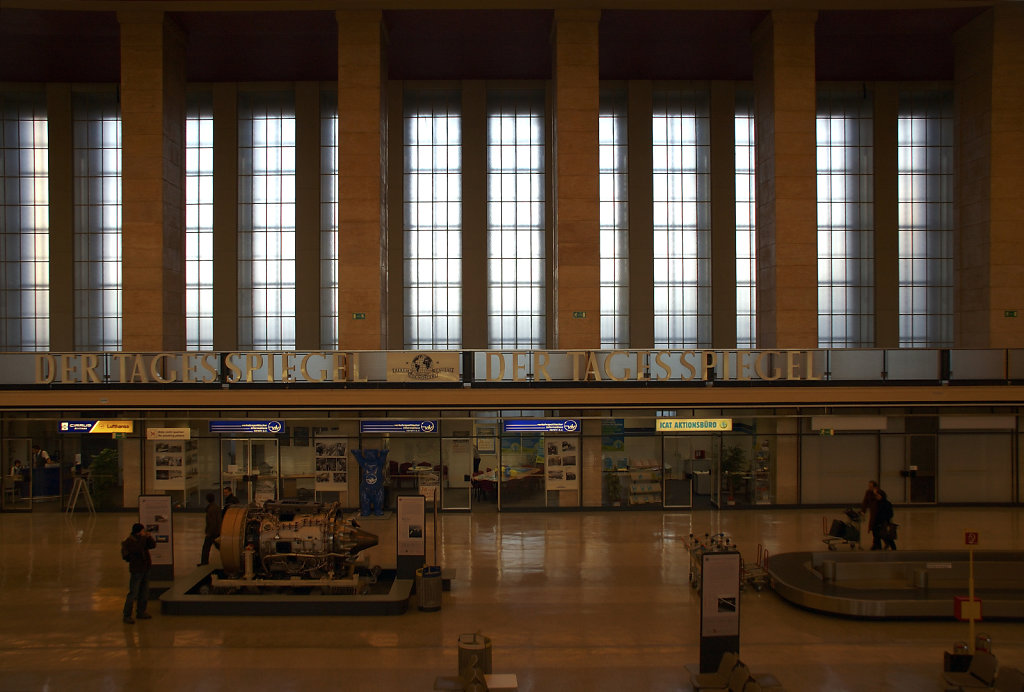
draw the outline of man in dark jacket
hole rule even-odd
[[[239,500],[233,493],[230,487],[226,486],[223,489],[223,502],[222,517],[232,505],[239,505]]]
[[[153,617],[147,613],[149,593],[149,572],[152,562],[149,550],[155,548],[156,543],[142,524],[136,523],[132,526],[131,535],[123,541],[121,547],[123,559],[129,563],[130,580],[129,589],[123,609],[123,623],[133,625],[135,621],[132,617],[133,601],[136,605],[136,619],[149,619]]]
[[[197,566],[207,565],[209,561],[210,550],[215,544],[216,539],[220,536],[222,515],[222,512],[216,501],[216,495],[212,492],[207,492],[206,497],[208,503],[206,509],[205,540],[202,548],[201,561]]]

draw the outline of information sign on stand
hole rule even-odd
[[[399,579],[414,579],[416,570],[425,565],[425,497],[421,495],[402,495],[397,497],[397,575]]]
[[[703,673],[716,671],[723,655],[727,652],[739,653],[739,639],[741,558],[739,552],[710,552],[702,555],[701,581],[700,670]]]
[[[172,504],[170,495],[139,495],[139,523],[143,524],[156,543],[156,547],[150,551],[152,561],[151,580],[158,581],[173,581],[174,577],[173,558],[173,537]]]

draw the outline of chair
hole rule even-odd
[[[991,688],[995,681],[998,663],[996,657],[987,651],[977,651],[972,658],[968,670],[964,672],[944,672],[943,676],[947,683],[962,688],[970,689],[975,688]]]
[[[729,676],[728,687],[729,692],[743,692],[745,686],[747,682],[751,678],[749,668],[741,662],[738,662]]]
[[[14,477],[8,476],[3,476],[3,491],[5,500],[8,500],[13,503],[17,501],[17,485]]]
[[[995,683],[995,689],[1001,692],[1024,692],[1024,672],[1016,668],[1010,667],[1000,667]]]
[[[738,657],[736,653],[732,652],[724,652],[716,672],[706,673],[691,674],[691,683],[695,690],[710,689],[725,689],[728,685],[731,672],[736,666],[738,662]]]

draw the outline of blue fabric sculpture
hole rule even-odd
[[[372,513],[377,516],[384,515],[384,475],[386,459],[389,450],[367,449],[369,450],[353,449],[352,453],[362,470],[362,476],[360,482],[360,502],[361,516],[368,516]]]

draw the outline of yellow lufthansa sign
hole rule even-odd
[[[732,419],[658,419],[656,428],[658,432],[709,432],[732,431]]]
[[[90,432],[95,433],[133,433],[133,420],[97,420]]]

